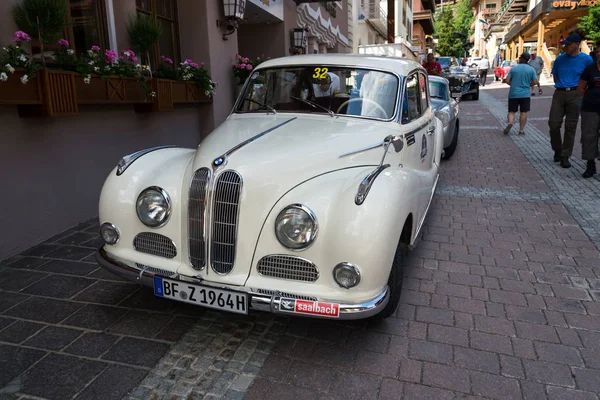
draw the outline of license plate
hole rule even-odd
[[[189,284],[186,282],[176,281],[154,276],[154,291],[157,296],[210,308],[217,309],[240,314],[248,314],[248,296],[244,293]]]

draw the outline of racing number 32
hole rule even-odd
[[[322,78],[320,79],[327,78],[328,68],[321,68],[317,67],[316,69],[315,67],[314,73],[312,77],[316,79]]]

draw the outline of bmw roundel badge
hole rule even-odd
[[[214,162],[213,162],[215,166],[219,166],[224,163],[222,162],[224,161],[222,157],[219,157],[215,159]]]

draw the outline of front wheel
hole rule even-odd
[[[389,300],[385,308],[373,317],[375,320],[379,320],[387,318],[393,315],[399,305],[403,279],[403,268],[408,250],[408,246],[404,243],[400,243],[395,254],[392,266],[388,280],[389,294]]]
[[[458,138],[459,130],[459,124],[457,121],[455,128],[454,136],[452,141],[450,145],[446,148],[444,150],[444,155],[443,159],[446,160],[450,159],[454,153],[457,147]]]

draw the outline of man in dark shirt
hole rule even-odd
[[[587,160],[587,166],[586,170],[583,174],[583,178],[589,178],[596,174],[596,169],[595,160],[600,154],[599,146],[600,132],[600,47],[596,47],[596,61],[588,66],[583,72],[580,78],[578,86],[578,91],[583,95],[583,99],[581,109],[581,119],[582,135],[581,139],[582,145],[582,159]]]
[[[584,69],[593,62],[590,56],[580,51],[581,36],[573,32],[561,42],[564,52],[555,59],[552,69],[552,73],[555,84],[555,91],[553,95],[548,124],[552,148],[554,152],[554,162],[560,162],[562,168],[571,168],[569,159],[572,153],[577,125],[579,117],[579,105],[581,101],[581,95],[577,90],[579,79]],[[564,119],[565,126],[564,131],[564,138],[561,137],[561,127]]]

